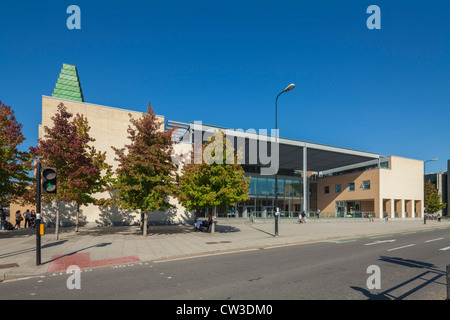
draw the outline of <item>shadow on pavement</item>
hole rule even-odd
[[[89,236],[125,235],[136,236],[142,236],[142,231],[139,226],[104,226],[100,227],[80,227],[78,232],[75,232],[75,227],[59,227],[59,235],[64,237]],[[149,225],[147,231],[147,236],[158,235],[187,234],[195,232],[194,226],[190,225]],[[21,230],[13,230],[0,233],[0,238],[11,238],[27,236],[33,237],[36,232],[34,229],[23,229]],[[240,229],[234,226],[224,225],[215,225],[215,233],[228,233],[241,231]],[[51,236],[55,234],[55,227],[45,227],[45,235]]]
[[[437,281],[447,274],[443,271],[438,269],[435,265],[420,261],[395,257],[381,256],[379,260],[385,262],[397,264],[406,267],[411,268],[424,269],[424,272],[386,290],[377,293],[373,293],[364,288],[351,286],[352,289],[360,292],[370,300],[402,300],[423,288],[431,284],[436,284],[445,286],[445,283]],[[399,294],[392,294],[396,290],[400,290],[403,288],[406,292]],[[418,280],[418,283],[413,283]]]
[[[18,255],[36,251],[36,247],[35,246],[31,246],[30,248],[19,250],[14,251],[0,254],[0,259],[6,258]],[[61,240],[63,241],[59,241],[51,243],[47,243],[41,246],[42,250],[43,249],[55,246],[60,245],[66,242],[68,240]]]
[[[74,255],[82,251],[92,248],[100,247],[104,247],[112,244],[111,243],[111,242],[108,243],[104,242],[102,243],[77,250],[70,253],[59,256],[58,257],[42,263],[43,265],[45,264],[49,264],[52,262],[65,257],[69,256]]]

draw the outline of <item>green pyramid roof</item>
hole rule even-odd
[[[77,71],[76,66],[63,63],[63,65],[53,92],[52,97],[83,102],[84,102],[84,99]]]

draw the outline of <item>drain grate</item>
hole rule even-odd
[[[0,269],[3,269],[16,267],[20,266],[16,263],[12,263],[10,264],[4,264],[0,265]]]
[[[206,242],[206,244],[211,244],[226,243],[231,243],[231,241],[221,241],[219,242]]]

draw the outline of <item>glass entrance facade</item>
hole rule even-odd
[[[249,167],[243,166],[245,170],[245,176],[250,177],[249,192],[249,199],[243,202],[239,202],[225,209],[217,208],[217,217],[230,217],[249,218],[253,216],[255,218],[273,218],[275,209],[275,176],[264,176],[259,173],[259,168]],[[280,169],[278,177],[278,206],[280,209],[280,218],[297,218],[299,213],[303,211],[303,183],[301,173],[290,170],[286,170]],[[213,212],[212,208],[196,211],[196,217],[207,217],[209,213]]]
[[[236,208],[237,216],[247,218],[252,216],[256,218],[272,218],[275,210],[275,178],[251,174],[249,189],[250,188],[249,196],[251,198],[245,202],[237,203]],[[278,205],[280,209],[280,217],[298,217],[299,212],[303,211],[303,184],[300,177],[290,176],[278,176]]]
[[[336,210],[336,217],[361,217],[363,216],[363,212],[361,210],[361,201],[354,200],[356,201],[337,201],[335,202]]]

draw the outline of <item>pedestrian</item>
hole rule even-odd
[[[32,210],[30,214],[30,225],[34,228],[35,228],[36,216],[36,214],[34,210]]]
[[[20,224],[23,219],[22,215],[21,214],[20,210],[17,210],[15,214],[15,217],[16,223],[14,227],[15,229],[17,225],[17,229],[20,230]]]
[[[438,222],[441,222],[441,216],[439,213],[437,217]]]
[[[25,221],[24,226],[24,228],[27,228],[27,224],[29,229],[31,227],[30,224],[30,212],[28,208],[24,214]]]
[[[305,223],[306,223],[306,216],[305,211],[302,211],[302,222]]]
[[[208,220],[208,226],[207,231],[209,230],[213,231],[212,230],[213,219],[211,213],[209,213]]]
[[[6,226],[6,214],[3,209],[4,208],[0,208],[0,213],[1,225],[4,230]]]

